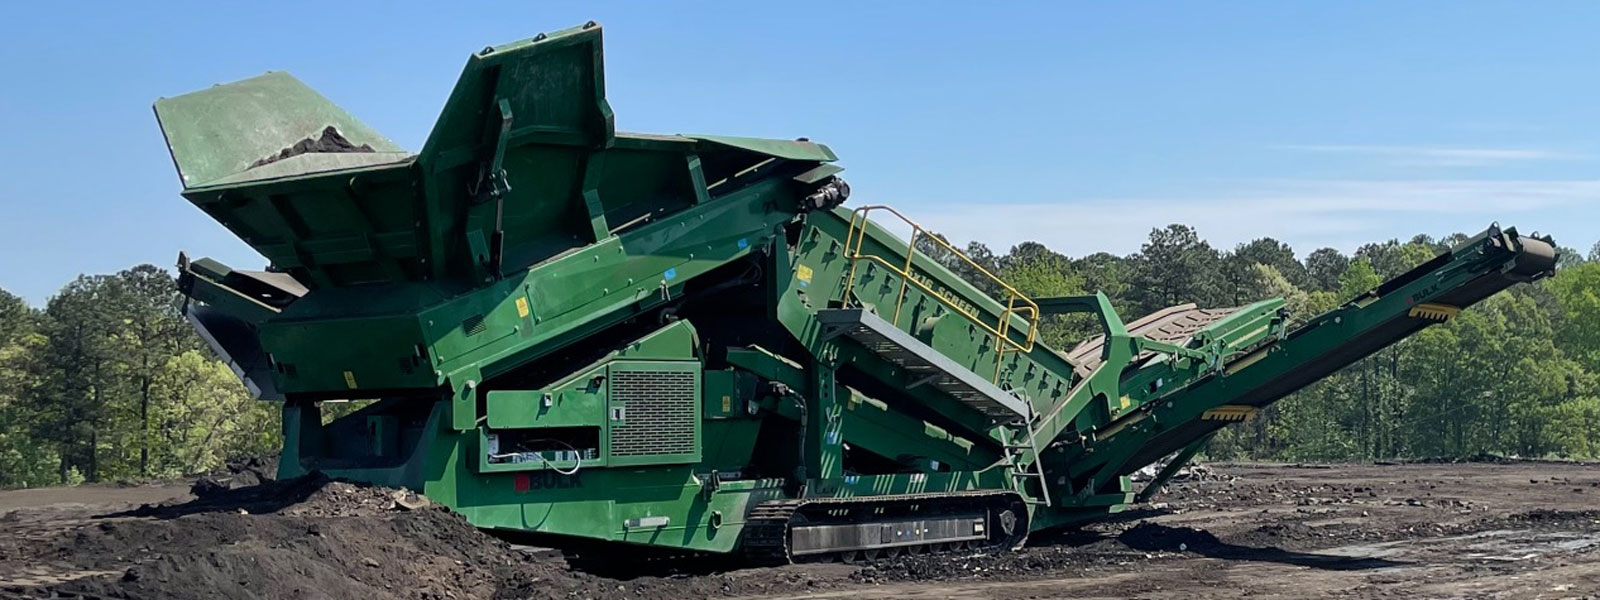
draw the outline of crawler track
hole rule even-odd
[[[870,499],[826,498],[774,501],[758,505],[748,517],[741,544],[746,560],[753,565],[777,565],[801,562],[859,562],[899,556],[975,549],[1007,550],[1021,547],[1026,539],[1028,514],[1020,496],[1010,492],[977,491],[948,494],[923,494]]]

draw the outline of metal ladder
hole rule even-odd
[[[1022,428],[1026,433],[1026,444],[1012,441],[1009,427],[1002,427],[1002,435],[1009,474],[1014,483],[1030,478],[1038,480],[1042,500],[1029,498],[1024,494],[1024,501],[1029,504],[1049,507],[1053,504],[1049,490],[1049,483],[1043,470],[1041,453],[1038,448],[1035,433],[1036,429],[1031,419],[1022,423]],[[1024,450],[1031,451],[1033,458],[1030,468],[1024,468],[1019,462]]]

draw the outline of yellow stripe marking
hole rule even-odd
[[[1462,309],[1456,306],[1439,303],[1425,303],[1414,306],[1408,313],[1409,317],[1421,318],[1441,322],[1447,322],[1459,315]]]
[[[1248,420],[1256,413],[1256,407],[1239,405],[1224,405],[1209,410],[1202,414],[1201,419],[1207,421],[1219,421],[1240,422]]]

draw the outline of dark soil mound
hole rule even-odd
[[[35,556],[53,572],[90,575],[53,586],[57,593],[87,593],[127,599],[302,598],[489,598],[501,593],[503,587],[525,598],[599,597],[615,590],[618,582],[572,571],[559,559],[534,560],[501,540],[484,534],[457,514],[436,506],[410,510],[395,499],[407,493],[387,488],[334,480],[317,475],[216,492],[186,503],[152,506],[112,515],[46,540],[19,541],[19,547],[0,549],[0,555]]]
[[[200,498],[220,491],[248,487],[275,480],[278,467],[278,457],[274,455],[242,458],[228,461],[224,468],[199,476],[191,487],[191,492]]]
[[[370,153],[376,150],[367,144],[357,145],[347,139],[334,126],[328,126],[321,133],[320,137],[306,137],[292,145],[281,150],[279,152],[256,161],[249,168],[255,168],[295,156],[310,153]]]

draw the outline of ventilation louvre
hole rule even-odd
[[[629,370],[613,369],[608,384],[613,416],[618,408],[622,409],[622,418],[611,423],[609,454],[618,457],[643,457],[697,455],[697,410],[699,397],[695,372],[682,370]]]

